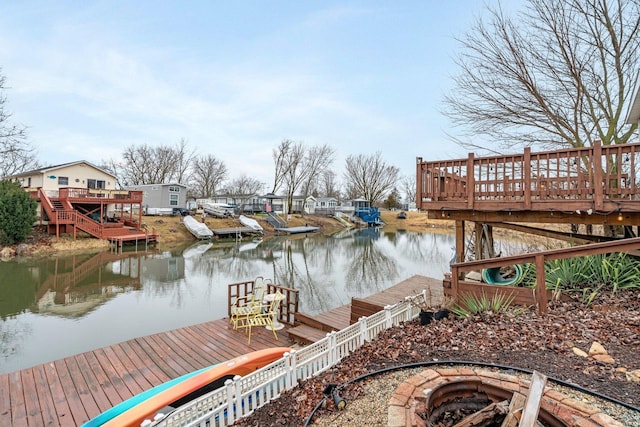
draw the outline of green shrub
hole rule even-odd
[[[547,261],[545,265],[546,288],[556,291],[580,294],[583,301],[589,305],[600,292],[609,292],[613,294],[622,289],[640,288],[640,261],[624,253],[610,253],[595,255]],[[525,276],[521,284],[528,287],[535,287],[536,283],[535,266],[527,263]]]
[[[35,200],[16,183],[5,180],[0,182],[0,244],[7,245],[22,242],[31,232],[34,224],[37,218],[36,211],[37,204]]]
[[[515,297],[500,293],[496,293],[490,300],[484,292],[479,296],[472,294],[465,294],[461,299],[460,303],[450,309],[452,312],[460,317],[469,317],[473,315],[491,311],[492,312],[497,313],[501,311],[507,311],[510,307]]]

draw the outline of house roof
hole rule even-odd
[[[49,172],[67,167],[74,166],[80,164],[84,164],[100,171],[111,176],[115,179],[116,177],[115,175],[87,161],[82,160],[78,161],[61,164],[58,165],[48,166],[41,168],[27,171],[17,174],[5,177],[10,178],[30,176],[40,174],[44,174]]]
[[[123,186],[124,189],[128,189],[144,187],[161,186],[180,186],[186,188],[188,188],[188,186],[184,184],[176,183],[157,183],[155,184],[145,184],[131,185],[127,185]]]

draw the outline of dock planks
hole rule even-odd
[[[291,346],[286,328],[278,332],[277,342],[271,332],[263,328],[254,328],[250,346],[245,331],[234,331],[226,318],[134,339],[22,370],[0,375],[0,424],[5,425],[32,427],[37,426],[78,426],[109,408],[149,388],[198,369],[254,351],[277,346]],[[442,282],[422,276],[415,276],[401,283],[370,297],[362,299],[383,306],[401,301],[404,297],[421,291],[426,285]],[[337,328],[346,327],[349,323],[350,304],[314,316]],[[315,335],[313,342],[327,332]]]

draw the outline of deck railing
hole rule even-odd
[[[451,264],[451,277],[445,280],[445,294],[450,296],[455,300],[460,300],[460,296],[469,293],[474,293],[478,298],[480,293],[487,293],[490,299],[494,293],[500,293],[514,297],[516,305],[525,302],[521,300],[527,293],[536,306],[539,313],[543,314],[547,312],[548,297],[545,268],[545,262],[554,260],[618,252],[628,252],[640,249],[640,237],[605,242],[595,243],[571,247],[496,258],[472,261]],[[491,286],[483,283],[473,282],[467,282],[461,279],[469,271],[481,271],[482,269],[508,266],[516,264],[533,264],[535,268],[536,288],[502,286]],[[447,282],[451,284],[447,289]]]
[[[632,210],[640,210],[640,199],[637,195],[640,176],[640,143],[603,146],[597,141],[593,147],[576,148],[534,153],[527,147],[522,154],[476,158],[472,152],[466,159],[424,162],[421,157],[417,159],[417,208],[428,209],[511,210],[537,210],[552,209],[559,201],[567,206],[567,210],[590,209],[599,212],[611,211],[623,205]]]
[[[105,199],[104,202],[111,203],[123,203],[127,204],[132,203],[142,203],[143,195],[143,191],[114,190],[106,189],[96,189],[80,188],[66,187],[59,189],[59,197],[63,199],[89,199],[94,198],[101,199]]]
[[[227,380],[224,386],[181,407],[154,425],[163,426],[202,426],[221,427],[229,425],[280,396],[284,391],[294,388],[299,382],[320,374],[334,366],[356,349],[377,337],[380,332],[414,318],[418,315],[419,310],[416,306],[405,300],[370,316],[360,318],[358,322],[342,330],[329,333],[321,340],[308,346],[284,354],[282,359],[243,377],[237,376],[232,380]]]

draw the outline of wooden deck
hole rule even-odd
[[[0,375],[0,425],[22,426],[77,426],[119,403],[147,389],[192,371],[254,351],[277,346],[292,347],[287,328],[279,331],[277,342],[271,332],[263,328],[253,328],[251,346],[244,331],[234,331],[226,318],[138,338],[11,373]],[[428,287],[442,287],[442,281],[421,276],[414,276],[386,290],[366,298],[354,300],[357,304],[363,301],[368,303],[367,307],[383,307],[403,300],[406,295],[415,294]],[[318,325],[327,329],[342,329],[350,324],[352,303],[311,317]],[[325,337],[327,332],[311,326],[302,325],[310,343]]]
[[[286,330],[278,331],[279,341],[275,340],[272,333],[262,328],[253,328],[250,347],[245,332],[231,329],[226,318],[214,321],[135,339],[0,376],[0,425],[23,426],[77,426],[126,399],[154,386],[192,371],[253,351],[278,346],[288,346]]]
[[[419,275],[415,275],[389,288],[365,298],[352,298],[351,303],[326,312],[315,315],[300,313],[296,314],[296,321],[302,324],[288,330],[289,336],[293,341],[306,344],[315,342],[325,337],[327,333],[336,330],[340,330],[358,321],[359,317],[368,316],[382,310],[388,305],[392,305],[404,300],[405,296],[419,294],[423,289],[431,290],[434,303],[443,297],[443,281]]]

